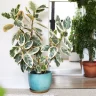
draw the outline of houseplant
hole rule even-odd
[[[54,31],[56,36],[58,37],[60,42],[58,48],[60,49],[61,57],[64,59],[65,56],[69,56],[72,46],[69,40],[68,39],[68,30],[71,26],[71,20],[69,16],[68,15],[65,19],[61,20],[58,14],[56,17],[56,22],[55,20],[56,24],[56,30]]]
[[[49,70],[48,72],[49,66],[49,65],[53,59],[58,67],[59,65],[62,60],[58,47],[61,41],[61,39],[59,38],[57,38],[56,34],[53,34],[57,31],[50,31],[50,35],[49,39],[51,42],[47,45],[45,45],[42,43],[43,39],[42,34],[42,30],[39,28],[36,27],[38,26],[33,24],[36,23],[41,26],[45,28],[47,28],[39,22],[43,21],[39,18],[39,16],[47,7],[44,5],[42,5],[38,7],[31,1],[29,3],[29,8],[26,7],[26,14],[22,11],[20,11],[20,5],[17,5],[17,7],[12,9],[10,13],[2,13],[2,16],[6,17],[8,19],[13,19],[14,23],[15,24],[8,24],[4,26],[3,30],[6,32],[10,29],[14,27],[14,26],[18,27],[18,30],[14,35],[12,39],[12,42],[13,46],[10,52],[11,57],[13,57],[15,61],[20,67],[23,73],[26,69],[29,72],[28,77],[30,89],[34,92],[47,92],[50,87],[52,80],[52,74]],[[45,53],[47,50],[48,54],[46,55]],[[26,19],[28,23],[24,22]],[[66,48],[62,51],[64,52]]]
[[[71,30],[69,38],[69,40],[71,43],[73,47],[70,54],[69,59],[69,61],[80,61],[80,58],[78,53],[77,55],[76,48],[76,42],[75,44],[76,40],[76,35],[77,37],[76,31],[78,27],[76,27],[79,19],[80,18],[82,17],[82,14],[80,10],[78,8],[77,10],[74,17],[73,16],[72,23]]]
[[[76,35],[77,33],[76,39],[76,43],[75,41],[76,45],[76,51],[79,55],[80,53],[80,57],[82,60],[84,52],[83,51],[84,48],[88,48],[87,49],[89,53],[88,56],[89,54],[89,60],[87,61],[83,61],[82,63],[84,68],[85,76],[88,77],[96,77],[96,62],[94,61],[95,57],[96,39],[95,41],[94,35],[96,31],[95,32],[96,28],[96,22],[95,24],[96,20],[96,1],[94,0],[86,0],[86,5],[84,5],[84,9],[85,7],[86,12],[79,20],[77,24],[78,25],[77,28]]]

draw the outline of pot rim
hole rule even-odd
[[[52,73],[52,72],[48,70],[48,71],[45,72],[47,73],[37,73],[34,71],[32,71],[28,74],[40,75],[48,74]]]
[[[89,61],[84,61],[82,62],[84,66],[96,66],[96,61],[91,62]]]

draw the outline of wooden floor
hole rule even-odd
[[[81,76],[53,76],[53,82],[51,88],[96,88],[96,78],[88,78]]]

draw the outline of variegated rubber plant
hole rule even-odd
[[[56,21],[56,30],[50,32],[51,35],[49,36],[51,37],[50,40],[51,45],[54,45],[58,47],[60,52],[59,54],[63,54],[62,53],[66,55],[69,55],[71,51],[72,46],[69,40],[68,39],[67,34],[68,36],[68,31],[67,31],[71,26],[71,22],[70,17],[68,17],[64,20],[61,20],[59,16],[57,14]]]
[[[47,7],[44,5],[42,5],[38,7],[31,1],[29,3],[29,8],[26,7],[26,11],[27,13],[22,12],[24,11],[20,11],[20,5],[17,5],[17,7],[12,9],[10,13],[2,13],[2,16],[6,17],[8,19],[13,19],[14,23],[12,24],[8,24],[3,27],[4,31],[7,32],[7,31],[15,26],[17,26],[19,30],[14,34],[12,41],[13,46],[11,50],[10,49],[10,54],[20,66],[23,73],[26,70],[30,72],[33,71],[36,73],[43,73],[47,71],[49,67],[50,62],[54,59],[56,63],[57,66],[59,66],[61,61],[62,61],[61,56],[60,58],[60,53],[58,49],[57,44],[55,44],[43,45],[42,42],[43,38],[42,37],[42,31],[41,29],[36,27],[37,26],[33,24],[36,23],[41,26],[45,28],[47,28],[39,22],[43,21],[39,18],[39,16]],[[46,51],[48,52],[48,56],[44,56],[44,54],[42,54]],[[54,40],[51,36],[50,38],[54,43]],[[26,20],[29,22],[24,22],[24,20]],[[58,44],[58,39],[57,42]]]

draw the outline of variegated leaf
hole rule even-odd
[[[57,68],[58,67],[60,66],[60,62],[58,62],[56,58],[54,60],[56,64]]]
[[[48,51],[48,49],[51,47],[48,45],[43,45],[41,48],[41,52]]]
[[[8,24],[3,27],[4,32],[6,32],[15,26],[12,24]]]
[[[36,48],[32,48],[31,51],[30,49],[28,53],[31,55],[33,55],[37,53],[40,49],[39,47],[34,47]]]
[[[27,68],[28,67],[22,58],[22,61],[20,63],[21,71],[24,72]]]
[[[22,55],[23,54],[19,53],[14,57],[15,61],[15,62],[20,63],[22,59]]]
[[[57,47],[53,46],[51,47],[50,47],[48,51],[48,55],[49,59],[51,59],[56,55],[58,51]]]
[[[29,7],[34,13],[36,11],[36,7],[35,2],[34,4],[31,0],[29,3]]]
[[[51,38],[53,43],[56,45],[59,43],[59,39],[55,36],[54,36]]]
[[[18,44],[21,46],[23,46],[25,42],[25,37],[23,33],[20,33],[18,41]]]
[[[39,66],[36,66],[36,73],[41,73],[42,69],[41,71],[41,66],[37,65]]]
[[[31,48],[32,44],[33,46],[33,41],[31,40],[29,41],[27,41],[24,46],[25,49],[27,49]]]
[[[34,20],[34,17],[30,14],[25,14],[32,20]]]
[[[18,47],[12,47],[12,50],[11,48],[10,53],[11,57],[16,57],[14,56],[20,52],[20,48]]]
[[[61,50],[64,54],[65,54],[69,56],[70,52],[69,53],[68,49],[65,49],[62,45]]]
[[[12,41],[12,45],[16,39],[17,41],[21,32],[21,30],[17,30],[19,31],[17,32],[13,35]]]
[[[62,61],[61,55],[58,51],[56,55],[57,56],[55,56],[57,61],[60,62]]]
[[[32,59],[31,55],[27,54],[24,54],[23,59],[26,64],[31,68],[32,68],[33,64],[33,57]]]
[[[70,17],[67,17],[63,22],[63,24],[64,28],[69,29],[71,25]]]
[[[24,15],[24,12],[23,11],[19,11],[17,14],[17,18],[18,20],[22,20]]]
[[[29,36],[28,32],[24,34],[25,38],[25,42],[26,42],[30,40],[30,34]]]

